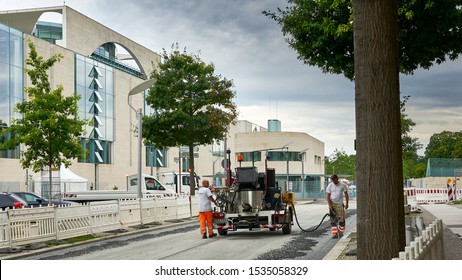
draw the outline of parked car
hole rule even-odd
[[[31,192],[13,192],[13,193],[21,198],[26,201],[29,207],[31,207],[48,206],[49,202],[48,199],[45,198],[35,193]],[[79,205],[79,203],[70,201],[58,200],[52,200],[52,204],[57,206],[66,205]]]
[[[22,199],[17,195],[10,193],[0,193],[0,207],[2,210],[9,209],[16,209],[26,207],[28,206],[27,202]]]

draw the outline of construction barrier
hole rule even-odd
[[[80,236],[87,235],[92,233],[92,229],[91,218],[90,218],[88,205],[85,204],[83,205],[68,207],[58,207],[55,212],[57,223],[57,240],[60,240]]]
[[[184,195],[175,195],[171,196],[155,196],[139,199],[103,201],[84,204],[59,207],[48,206],[44,207],[16,209],[8,209],[0,212],[0,248],[11,248],[32,243],[66,239],[74,237],[121,229],[125,227],[190,217],[197,215],[197,198]]]
[[[119,223],[120,223],[122,227],[126,227],[138,225],[141,223],[140,214],[140,203],[138,199],[126,199],[124,200],[119,200],[119,219],[120,217]]]
[[[462,200],[462,189],[458,189],[454,192],[455,191],[451,192],[452,200],[448,194],[448,190],[444,188],[434,189],[407,188],[404,188],[404,192],[407,198],[407,204],[411,206],[411,208],[417,208],[418,203],[448,203],[452,202],[457,196],[457,200]]]
[[[8,218],[8,214],[6,211],[2,211],[1,213],[0,211],[0,248],[3,248],[10,247],[10,242],[11,240],[10,235],[10,231]]]
[[[119,229],[120,228],[119,217],[119,206],[118,201],[102,201],[98,202],[93,202],[88,205],[89,209],[90,225],[91,223],[92,234]]]
[[[8,210],[9,217],[8,218],[10,233],[11,245],[23,245],[35,242],[40,242],[57,238],[55,208],[53,207],[39,207],[36,208],[12,209]]]
[[[191,213],[192,213],[191,208],[191,197],[187,195],[179,195],[177,199],[177,205],[176,218],[179,219],[188,218],[192,216]]]

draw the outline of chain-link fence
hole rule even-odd
[[[462,158],[428,158],[426,177],[454,177],[456,173],[462,173]]]

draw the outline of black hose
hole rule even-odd
[[[299,228],[304,232],[313,232],[317,230],[321,225],[326,217],[329,216],[330,218],[330,213],[326,213],[317,227],[312,230],[307,230],[302,228],[299,223],[298,220],[296,212],[295,207],[293,204],[294,203],[291,203],[294,210],[294,214],[296,222]]]

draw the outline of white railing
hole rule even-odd
[[[410,245],[405,247],[404,251],[399,252],[399,257],[393,260],[443,260],[444,258],[443,224],[441,219],[437,219],[430,224],[422,233],[422,235],[416,238],[415,241],[410,242]]]
[[[155,196],[141,199],[104,201],[65,207],[46,207],[0,210],[0,248],[7,248],[39,242],[58,240],[119,229],[135,225],[166,221],[191,217],[197,215],[197,198],[184,195],[177,195],[173,196]]]

